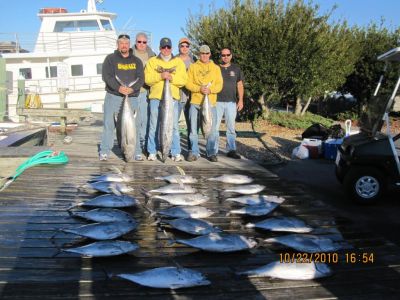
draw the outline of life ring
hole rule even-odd
[[[47,14],[64,13],[67,13],[67,9],[63,8],[43,8],[40,11],[40,13]]]

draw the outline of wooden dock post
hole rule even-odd
[[[0,57],[0,121],[3,121],[5,117],[6,113],[6,101],[7,97],[6,90],[7,90],[6,85],[6,75],[5,62],[4,58]]]
[[[60,88],[58,89],[59,93],[60,107],[61,109],[65,109],[66,107],[65,99],[66,97],[66,93],[67,89],[65,88]],[[65,133],[66,131],[66,117],[64,116],[63,115],[60,119],[60,132]]]

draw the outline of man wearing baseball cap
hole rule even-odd
[[[133,54],[133,51],[130,47],[130,37],[126,34],[122,34],[118,36],[117,45],[117,50],[107,56],[104,61],[102,69],[102,78],[106,85],[106,94],[104,104],[104,121],[102,137],[100,146],[99,159],[103,161],[107,160],[112,148],[114,144],[114,131],[115,127],[114,118],[114,114],[119,112],[125,96],[129,96],[129,101],[133,109],[138,109],[138,96],[141,88],[144,82],[144,75],[142,61]],[[127,162],[140,157],[141,153],[139,137],[136,137],[137,140],[135,157],[126,157]],[[116,75],[123,83],[127,84],[136,80],[138,81],[130,88],[117,82]],[[139,118],[136,118],[136,126],[139,126]]]
[[[183,110],[187,131],[187,140],[188,148],[190,151],[190,143],[189,139],[190,129],[189,115],[190,101],[190,91],[183,86],[180,91],[180,102],[179,115],[180,117]],[[189,39],[185,37],[180,39],[178,44],[179,56],[184,63],[187,71],[190,65],[195,62],[192,54],[190,50],[191,43]]]
[[[188,161],[193,161],[197,160],[200,154],[198,144],[198,116],[205,96],[207,94],[211,105],[212,117],[212,129],[207,139],[206,146],[206,152],[208,159],[212,162],[218,162],[215,144],[216,142],[215,128],[216,120],[216,108],[217,94],[222,90],[223,82],[220,68],[210,59],[211,51],[209,45],[203,45],[199,47],[200,55],[200,59],[189,67],[188,74],[188,79],[186,87],[192,93],[191,98],[191,102],[189,111],[190,125],[190,135],[189,135],[191,150],[187,158]]]
[[[170,39],[166,37],[160,40],[160,54],[151,58],[148,61],[145,68],[145,83],[150,86],[149,103],[150,110],[148,139],[147,146],[148,154],[149,152],[148,160],[152,161],[156,160],[157,146],[160,142],[156,140],[156,132],[158,120],[159,105],[162,98],[164,83],[165,80],[169,80],[171,89],[172,96],[174,100],[174,108],[173,133],[171,151],[172,159],[177,162],[183,160],[180,154],[181,150],[180,145],[179,127],[178,123],[179,119],[178,111],[179,113],[180,88],[186,84],[187,76],[185,66],[183,62],[179,57],[172,54],[172,43]]]

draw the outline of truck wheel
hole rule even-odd
[[[344,179],[344,184],[348,197],[349,195],[352,199],[361,204],[368,204],[375,203],[382,195],[385,191],[386,187],[386,181],[385,177],[382,172],[375,168],[371,167],[354,167],[349,170]]]

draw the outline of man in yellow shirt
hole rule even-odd
[[[160,51],[159,55],[153,57],[148,60],[145,69],[145,83],[150,86],[149,101],[150,112],[148,140],[147,142],[148,160],[152,161],[156,160],[157,147],[159,146],[159,140],[156,141],[156,134],[159,118],[159,107],[163,92],[164,82],[167,78],[170,82],[171,91],[174,101],[173,137],[172,140],[171,153],[173,161],[182,161],[183,159],[181,155],[179,128],[178,122],[179,120],[179,114],[180,88],[186,84],[187,76],[185,65],[181,59],[177,56],[172,55],[172,41],[168,38],[162,38],[160,41]],[[159,70],[169,70],[173,69],[173,72]]]
[[[190,65],[188,72],[188,80],[185,87],[191,92],[191,102],[189,111],[190,129],[189,137],[191,149],[187,158],[188,161],[193,161],[197,160],[200,154],[198,144],[198,117],[205,95],[208,95],[211,106],[212,116],[212,127],[211,132],[207,139],[206,146],[206,155],[211,162],[218,162],[215,144],[216,142],[215,126],[217,121],[216,108],[217,94],[222,90],[223,82],[220,67],[210,60],[211,51],[209,45],[202,45],[200,48],[200,59],[195,63]]]

